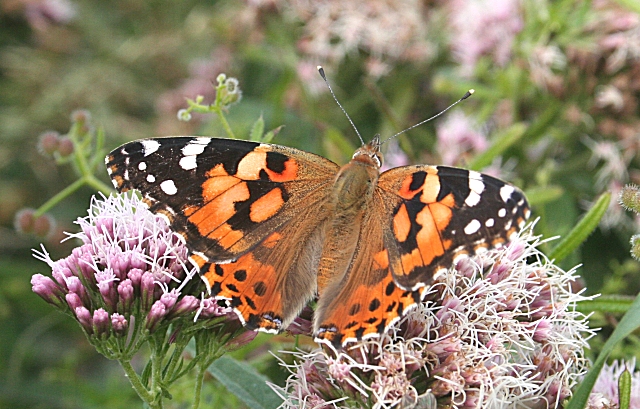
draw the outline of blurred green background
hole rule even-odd
[[[378,132],[387,137],[434,114],[474,87],[476,94],[444,116],[407,133],[386,145],[387,164],[430,163],[470,167],[497,175],[525,189],[533,206],[533,217],[541,217],[535,231],[547,238],[567,233],[602,192],[611,192],[615,197],[597,231],[561,265],[568,269],[578,264],[587,293],[635,295],[640,287],[638,263],[629,257],[629,238],[640,231],[638,220],[616,203],[619,190],[627,183],[638,183],[640,136],[638,101],[640,86],[640,5],[631,1],[522,0],[309,2],[292,0],[176,1],[2,0],[0,8],[0,408],[121,408],[140,405],[118,365],[103,358],[90,347],[74,321],[56,312],[31,291],[30,276],[37,272],[48,274],[47,266],[31,257],[31,250],[43,242],[55,260],[68,254],[74,243],[60,243],[64,231],[74,231],[74,219],[85,214],[93,189],[82,188],[48,212],[56,224],[45,237],[19,234],[13,226],[16,213],[25,208],[37,208],[76,179],[70,166],[60,166],[38,148],[39,135],[46,131],[69,132],[72,111],[88,109],[93,128],[105,130],[107,151],[134,138],[169,135],[225,136],[215,116],[194,115],[192,122],[179,122],[176,114],[188,98],[212,99],[216,77],[220,72],[239,79],[244,98],[229,110],[228,118],[237,136],[246,138],[254,121],[263,114],[268,130],[284,124],[274,143],[303,148],[344,164],[360,142],[317,74],[316,66],[322,64],[339,98],[366,141]],[[293,338],[263,336],[236,354],[280,384],[287,377],[267,351],[293,345]],[[234,396],[210,379],[202,403],[216,407],[243,407]],[[616,318],[599,313],[592,318],[593,327],[605,326],[602,335],[592,340],[596,352]],[[176,388],[175,402],[189,402],[190,387]],[[634,337],[616,355],[630,357],[636,349]],[[108,184],[105,170],[96,175]]]

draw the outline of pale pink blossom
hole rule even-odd
[[[523,21],[518,0],[479,0],[475,1],[453,0],[446,3],[449,14],[449,20],[452,28],[451,39],[451,46],[455,56],[462,64],[464,72],[471,74],[474,67],[479,58],[483,56],[490,56],[494,63],[503,67],[511,57],[515,37],[523,28]]]

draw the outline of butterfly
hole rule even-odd
[[[382,162],[380,138],[376,137],[356,151],[350,162],[342,167],[323,157],[290,147],[249,141],[204,137],[171,137],[140,140],[124,144],[110,153],[104,161],[117,191],[138,190],[151,211],[166,217],[172,229],[183,238],[190,251],[190,261],[198,268],[210,294],[227,303],[249,329],[278,333],[287,327],[311,299],[318,298],[313,320],[315,340],[339,347],[380,334],[423,300],[436,275],[448,269],[461,258],[503,245],[522,228],[530,213],[526,198],[520,190],[496,178],[470,170],[441,166],[418,165],[398,167],[379,173]]]

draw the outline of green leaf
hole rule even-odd
[[[592,300],[580,301],[575,308],[582,313],[589,314],[595,311],[598,312],[616,314],[623,314],[627,312],[633,303],[633,297],[617,295],[604,295]]]
[[[632,377],[628,369],[625,369],[620,376],[618,383],[619,409],[630,409],[631,382]]]
[[[284,126],[285,125],[282,125],[278,127],[270,131],[269,131],[263,136],[262,141],[264,143],[270,143],[275,136],[279,133]]]
[[[573,397],[565,409],[583,409],[587,403],[590,393],[607,358],[616,344],[640,327],[640,295],[638,295],[627,312],[622,318],[614,331],[604,345],[600,354],[593,365],[591,369],[580,384]]]
[[[222,384],[245,404],[250,408],[255,409],[276,409],[282,402],[281,398],[267,385],[267,378],[260,374],[251,366],[227,356],[222,356],[209,366],[208,371]]]
[[[260,115],[260,116],[254,123],[250,132],[250,135],[249,140],[254,141],[262,141],[263,136],[264,132],[264,120],[262,115]]]
[[[608,207],[612,195],[608,192],[601,195],[592,207],[578,223],[548,255],[549,259],[555,260],[557,262],[563,259],[580,246],[598,225],[601,219],[604,215]]]
[[[493,139],[492,144],[488,149],[473,159],[469,166],[470,169],[475,170],[481,170],[492,163],[495,158],[500,155],[506,150],[517,142],[524,135],[527,128],[523,123],[516,123],[501,133]]]
[[[548,185],[546,186],[527,189],[525,193],[530,205],[533,207],[545,204],[556,200],[564,194],[565,190],[561,186],[555,185]]]

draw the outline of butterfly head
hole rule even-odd
[[[380,144],[380,136],[378,133],[369,143],[365,144],[354,153],[352,159],[354,161],[358,161],[373,164],[376,168],[380,168],[382,166],[383,158],[382,154],[380,151],[381,142]]]

